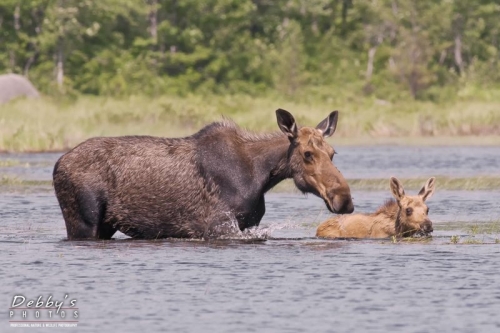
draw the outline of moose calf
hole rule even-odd
[[[435,177],[430,178],[421,189],[417,196],[407,196],[402,185],[397,178],[391,176],[390,183],[390,187],[393,195],[396,200],[389,200],[383,205],[373,214],[364,214],[342,215],[331,218],[320,224],[317,230],[316,236],[327,238],[385,238],[394,236],[399,237],[410,237],[416,234],[427,235],[433,231],[432,223],[428,217],[429,210],[425,201],[431,197],[435,189]]]

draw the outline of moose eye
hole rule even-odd
[[[304,154],[305,159],[309,160],[312,159],[312,153],[310,151],[306,151]]]
[[[406,208],[406,215],[409,216],[412,214],[413,210],[412,208]]]

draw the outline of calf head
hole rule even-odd
[[[324,199],[327,207],[331,212],[343,214],[353,212],[354,208],[350,193],[350,189],[345,179],[332,162],[335,150],[324,140],[335,132],[338,118],[338,111],[331,112],[329,116],[318,124],[316,128],[308,127],[299,127],[296,123],[294,117],[288,111],[281,109],[276,110],[278,124],[281,130],[288,136],[290,143],[288,154],[288,162],[294,182],[298,189],[305,193],[312,193]]]
[[[433,195],[435,188],[435,177],[429,178],[416,197],[406,195],[403,186],[397,178],[391,177],[390,182],[390,186],[392,193],[398,204],[399,208],[398,218],[396,222],[396,231],[403,236],[411,236],[415,234],[420,234],[427,235],[433,231],[432,223],[428,217],[429,209],[425,203],[425,201]]]

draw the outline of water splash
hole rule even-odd
[[[263,241],[276,238],[272,236],[276,231],[285,230],[292,230],[303,229],[304,227],[295,221],[291,220],[281,223],[273,223],[264,227],[259,227],[259,226],[248,228],[242,231],[239,229],[237,221],[235,219],[231,219],[224,223],[220,223],[215,227],[210,229],[210,235],[205,239],[214,240],[226,240]]]

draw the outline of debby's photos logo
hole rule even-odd
[[[58,327],[77,327],[80,315],[76,299],[70,297],[66,294],[58,300],[51,295],[44,296],[40,295],[33,298],[29,298],[23,295],[14,295],[11,302],[9,310],[9,319],[10,327],[45,327],[49,328]]]

